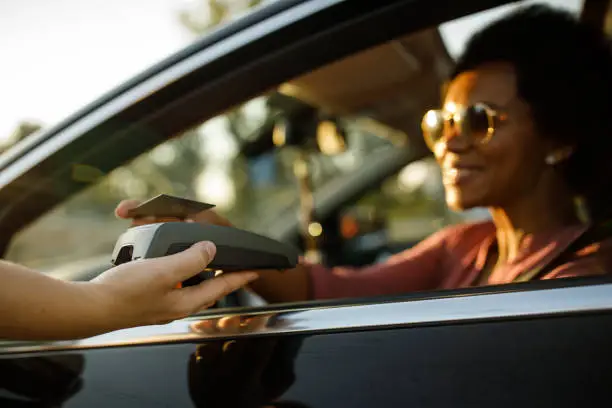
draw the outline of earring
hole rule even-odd
[[[573,152],[573,148],[566,148],[564,149],[560,149],[550,153],[545,157],[545,163],[549,165],[555,165],[566,159],[571,156]]]

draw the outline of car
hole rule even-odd
[[[5,257],[66,280],[87,280],[108,269],[113,245],[127,225],[111,213],[119,198],[167,193],[199,198],[212,202],[237,225],[295,245],[328,265],[360,265],[377,262],[416,243],[435,230],[470,217],[487,217],[481,212],[454,214],[443,203],[437,170],[418,130],[423,111],[439,103],[440,89],[454,61],[438,26],[515,2],[506,1],[384,0],[366,2],[333,0],[286,0],[267,4],[222,27],[128,81],[56,125],[29,136],[0,155],[0,198],[4,204],[0,217],[0,245]],[[269,304],[244,291],[234,294],[233,301],[168,324],[125,329],[81,340],[44,342],[0,341],[0,406],[127,407],[361,407],[384,406],[452,407],[583,406],[606,400],[611,382],[612,284],[608,276],[554,280],[366,298]],[[608,2],[584,0],[581,17],[604,25]]]

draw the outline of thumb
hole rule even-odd
[[[213,259],[216,253],[216,246],[211,242],[204,241],[195,244],[186,250],[172,255],[169,255],[155,259],[156,266],[166,274],[172,285],[185,280],[205,270]]]

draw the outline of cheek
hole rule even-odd
[[[508,129],[503,132],[499,132],[487,145],[481,147],[480,153],[486,164],[489,181],[492,183],[492,188],[510,190],[514,192],[530,185],[536,180],[543,167],[543,156],[536,136],[530,132],[521,132],[516,129]]]

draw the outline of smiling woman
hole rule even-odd
[[[605,274],[612,268],[612,240],[608,226],[603,223],[605,236],[589,235],[599,229],[603,214],[593,210],[604,208],[598,201],[609,202],[605,185],[597,185],[598,175],[607,174],[611,127],[604,113],[612,110],[612,53],[608,39],[601,32],[564,11],[539,5],[522,8],[490,24],[472,36],[451,74],[442,109],[425,113],[422,122],[424,136],[442,171],[447,205],[455,210],[488,207],[492,215],[492,221],[467,223],[445,228],[414,246],[378,264],[363,268],[329,267],[307,262],[286,273],[268,272],[251,285],[255,291],[270,302],[281,302],[397,294],[422,290],[448,289],[540,279],[552,279]],[[343,64],[337,64],[293,81],[294,93],[333,110],[359,103],[361,95],[356,91],[348,101],[344,95],[333,92],[347,84],[320,85]],[[563,88],[571,100],[598,100],[598,108],[568,105],[555,90],[567,75],[574,80]],[[574,196],[588,198],[591,218],[583,219]],[[368,54],[348,59],[365,65],[372,54],[384,52],[380,49]],[[216,222],[204,213],[192,218],[197,222]],[[562,40],[564,47],[556,47],[550,42]],[[586,128],[591,138],[580,137]],[[544,37],[538,34],[542,29],[551,35]],[[589,120],[594,109],[598,120]]]
[[[425,139],[442,169],[447,205],[456,210],[489,207],[493,221],[464,224],[443,229],[412,248],[390,258],[385,263],[361,269],[341,268],[329,269],[319,265],[303,264],[291,274],[266,274],[252,287],[269,300],[278,301],[385,295],[421,290],[445,289],[537,279],[548,279],[605,274],[612,268],[612,239],[607,224],[602,224],[606,235],[590,235],[610,213],[599,212],[609,206],[608,186],[601,179],[601,174],[609,174],[610,126],[606,113],[612,111],[612,53],[609,41],[600,31],[578,21],[568,13],[542,6],[531,6],[518,10],[482,29],[471,38],[456,65],[441,110],[430,111],[423,116],[422,126]],[[573,101],[598,101],[597,107],[568,104],[566,99],[559,98],[557,86],[567,77],[573,79],[563,87],[563,94]],[[576,208],[576,197],[587,198],[590,218],[582,219],[584,208]],[[284,287],[302,287],[289,293],[280,291]],[[551,41],[564,43],[564,47],[555,46]],[[542,30],[549,34],[545,37],[538,34]]]

